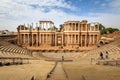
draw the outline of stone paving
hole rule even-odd
[[[68,80],[66,77],[66,75],[62,67],[62,63],[60,62],[58,62],[56,67],[52,74],[51,73],[50,78],[46,79],[49,80]]]

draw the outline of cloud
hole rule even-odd
[[[109,3],[109,7],[110,6],[114,8],[120,8],[120,0],[111,0],[113,1]]]
[[[25,23],[30,22],[28,23],[33,22],[38,22],[38,20],[52,20],[56,21],[56,19],[58,20],[63,16],[67,14],[63,12],[61,8],[70,9],[68,10],[73,10],[76,8],[70,4],[66,2],[64,1],[66,0],[33,0],[35,1],[31,0],[3,0],[1,1],[0,2],[0,22],[1,20],[0,27],[2,29],[4,29],[3,26],[11,30],[12,30],[16,29],[12,27],[18,27],[17,26],[17,24]],[[13,28],[8,28],[8,26],[9,26]]]
[[[113,11],[120,13],[120,0],[112,0],[108,5],[111,9]]]
[[[92,13],[88,12],[89,15],[83,16],[78,15],[71,13],[73,14],[64,11],[64,9],[73,10],[73,11],[76,10],[76,11],[78,10],[76,6],[71,5],[71,1],[67,2],[64,0],[1,0],[0,3],[0,29],[7,29],[12,31],[16,31],[17,26],[20,24],[25,24],[34,22],[32,23],[36,24],[39,20],[52,20],[55,24],[55,26],[59,27],[59,25],[64,23],[65,21],[72,20],[80,20],[80,21],[84,19],[88,20],[90,22],[99,22],[106,26],[110,27],[116,27],[120,28],[120,22],[119,24],[120,19],[120,15],[119,14],[115,15],[110,13]],[[112,1],[111,3],[113,3]]]

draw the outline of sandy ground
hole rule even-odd
[[[32,59],[30,62],[30,64],[16,65],[6,66],[0,67],[0,80],[31,80],[31,79],[33,75],[36,79],[37,80],[45,80],[46,77],[48,72],[52,69],[55,63],[53,62],[48,62],[41,60],[38,61],[38,60],[33,61]]]
[[[64,64],[63,65],[68,75],[69,79],[70,80],[120,80],[120,67],[117,67],[113,66],[115,67],[111,66],[103,66],[92,64],[91,66],[90,62],[88,65],[85,60],[85,64],[84,61],[76,61],[74,62],[64,62]]]

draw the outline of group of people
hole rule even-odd
[[[105,59],[108,59],[109,58],[108,54],[109,55],[107,51],[106,51],[105,55]],[[100,59],[104,59],[103,54],[101,51],[100,55]]]

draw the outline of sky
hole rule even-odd
[[[59,25],[64,23],[66,21],[75,20],[77,21],[88,20],[88,23],[93,22],[98,22],[102,24],[106,27],[120,28],[120,0],[0,0],[0,30],[4,30],[6,29],[12,31],[17,31],[16,29],[18,25],[22,24],[26,24],[26,26],[29,22],[29,24],[34,23],[34,25],[40,21],[41,20],[49,20],[53,21],[56,27],[59,27]]]

